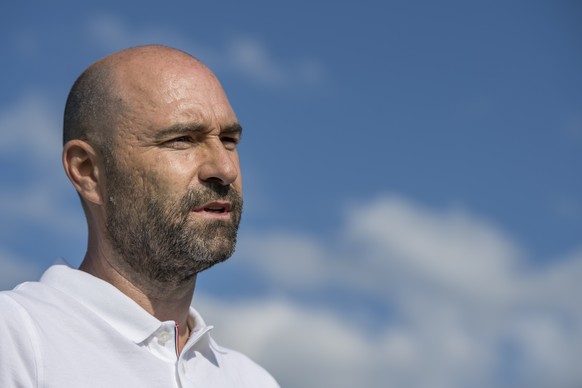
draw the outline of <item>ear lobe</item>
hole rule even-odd
[[[75,188],[84,199],[88,202],[99,205],[103,204],[103,198],[101,190],[101,180],[99,158],[93,147],[85,141],[76,139],[68,142],[64,145],[62,159],[65,171],[69,179]]]

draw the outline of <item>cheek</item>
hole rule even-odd
[[[185,157],[167,160],[160,157],[155,166],[152,166],[152,174],[158,187],[158,191],[166,192],[170,195],[183,195],[184,190],[190,185],[195,176],[195,169],[193,166],[193,162],[189,160],[190,158]]]
[[[128,167],[131,169],[130,175],[132,176],[136,189],[136,195],[143,195],[151,197],[166,198],[176,198],[183,194],[184,188],[187,187],[190,181],[190,172],[187,167],[188,163],[175,159],[164,158],[163,156],[158,156],[153,158],[145,158],[141,160],[134,160],[133,166]]]

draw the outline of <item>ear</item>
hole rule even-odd
[[[103,205],[102,180],[101,173],[102,169],[99,156],[91,145],[84,141],[76,139],[70,141],[65,144],[63,149],[62,160],[65,171],[69,179],[75,188],[87,203],[93,203],[99,205]]]

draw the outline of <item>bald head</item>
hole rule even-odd
[[[67,159],[84,161],[89,156],[92,166],[102,164],[105,178],[130,158],[131,150],[152,147],[160,136],[155,134],[162,129],[184,127],[201,127],[220,130],[238,125],[237,119],[219,82],[213,73],[197,59],[182,51],[164,46],[150,45],[130,48],[108,56],[89,66],[79,77],[74,84],[67,99],[64,116],[63,135],[65,170],[81,196],[84,210],[87,202],[102,202],[84,195],[84,187],[75,180],[75,171]],[[104,182],[97,182],[100,188]],[[148,141],[139,143],[140,139]]]
[[[66,104],[64,126],[63,165],[70,180],[81,197],[89,227],[88,256],[97,257],[102,265],[112,266],[142,290],[151,287],[150,283],[176,284],[191,280],[196,273],[230,256],[233,250],[242,206],[242,183],[237,145],[240,140],[242,129],[221,85],[212,72],[198,60],[181,51],[162,46],[144,46],[125,50],[107,57],[90,66],[75,82]]]
[[[214,77],[209,69],[197,59],[182,51],[164,46],[150,45],[131,48],[115,53],[100,60],[89,67],[81,74],[72,87],[66,102],[63,129],[63,145],[74,138],[86,141],[99,150],[103,151],[110,148],[112,140],[112,130],[117,127],[122,116],[126,111],[132,108],[132,89],[143,89],[153,78],[164,79],[163,72],[168,69],[187,66],[209,74]],[[154,87],[150,82],[149,87]]]

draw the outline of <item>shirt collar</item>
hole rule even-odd
[[[147,312],[134,301],[111,284],[85,272],[70,267],[65,261],[52,265],[42,276],[39,281],[66,294],[79,302],[92,311],[123,335],[136,343],[142,343],[161,327],[162,322]],[[207,327],[201,316],[190,306],[188,322],[193,332],[201,330],[206,332],[212,327]]]

